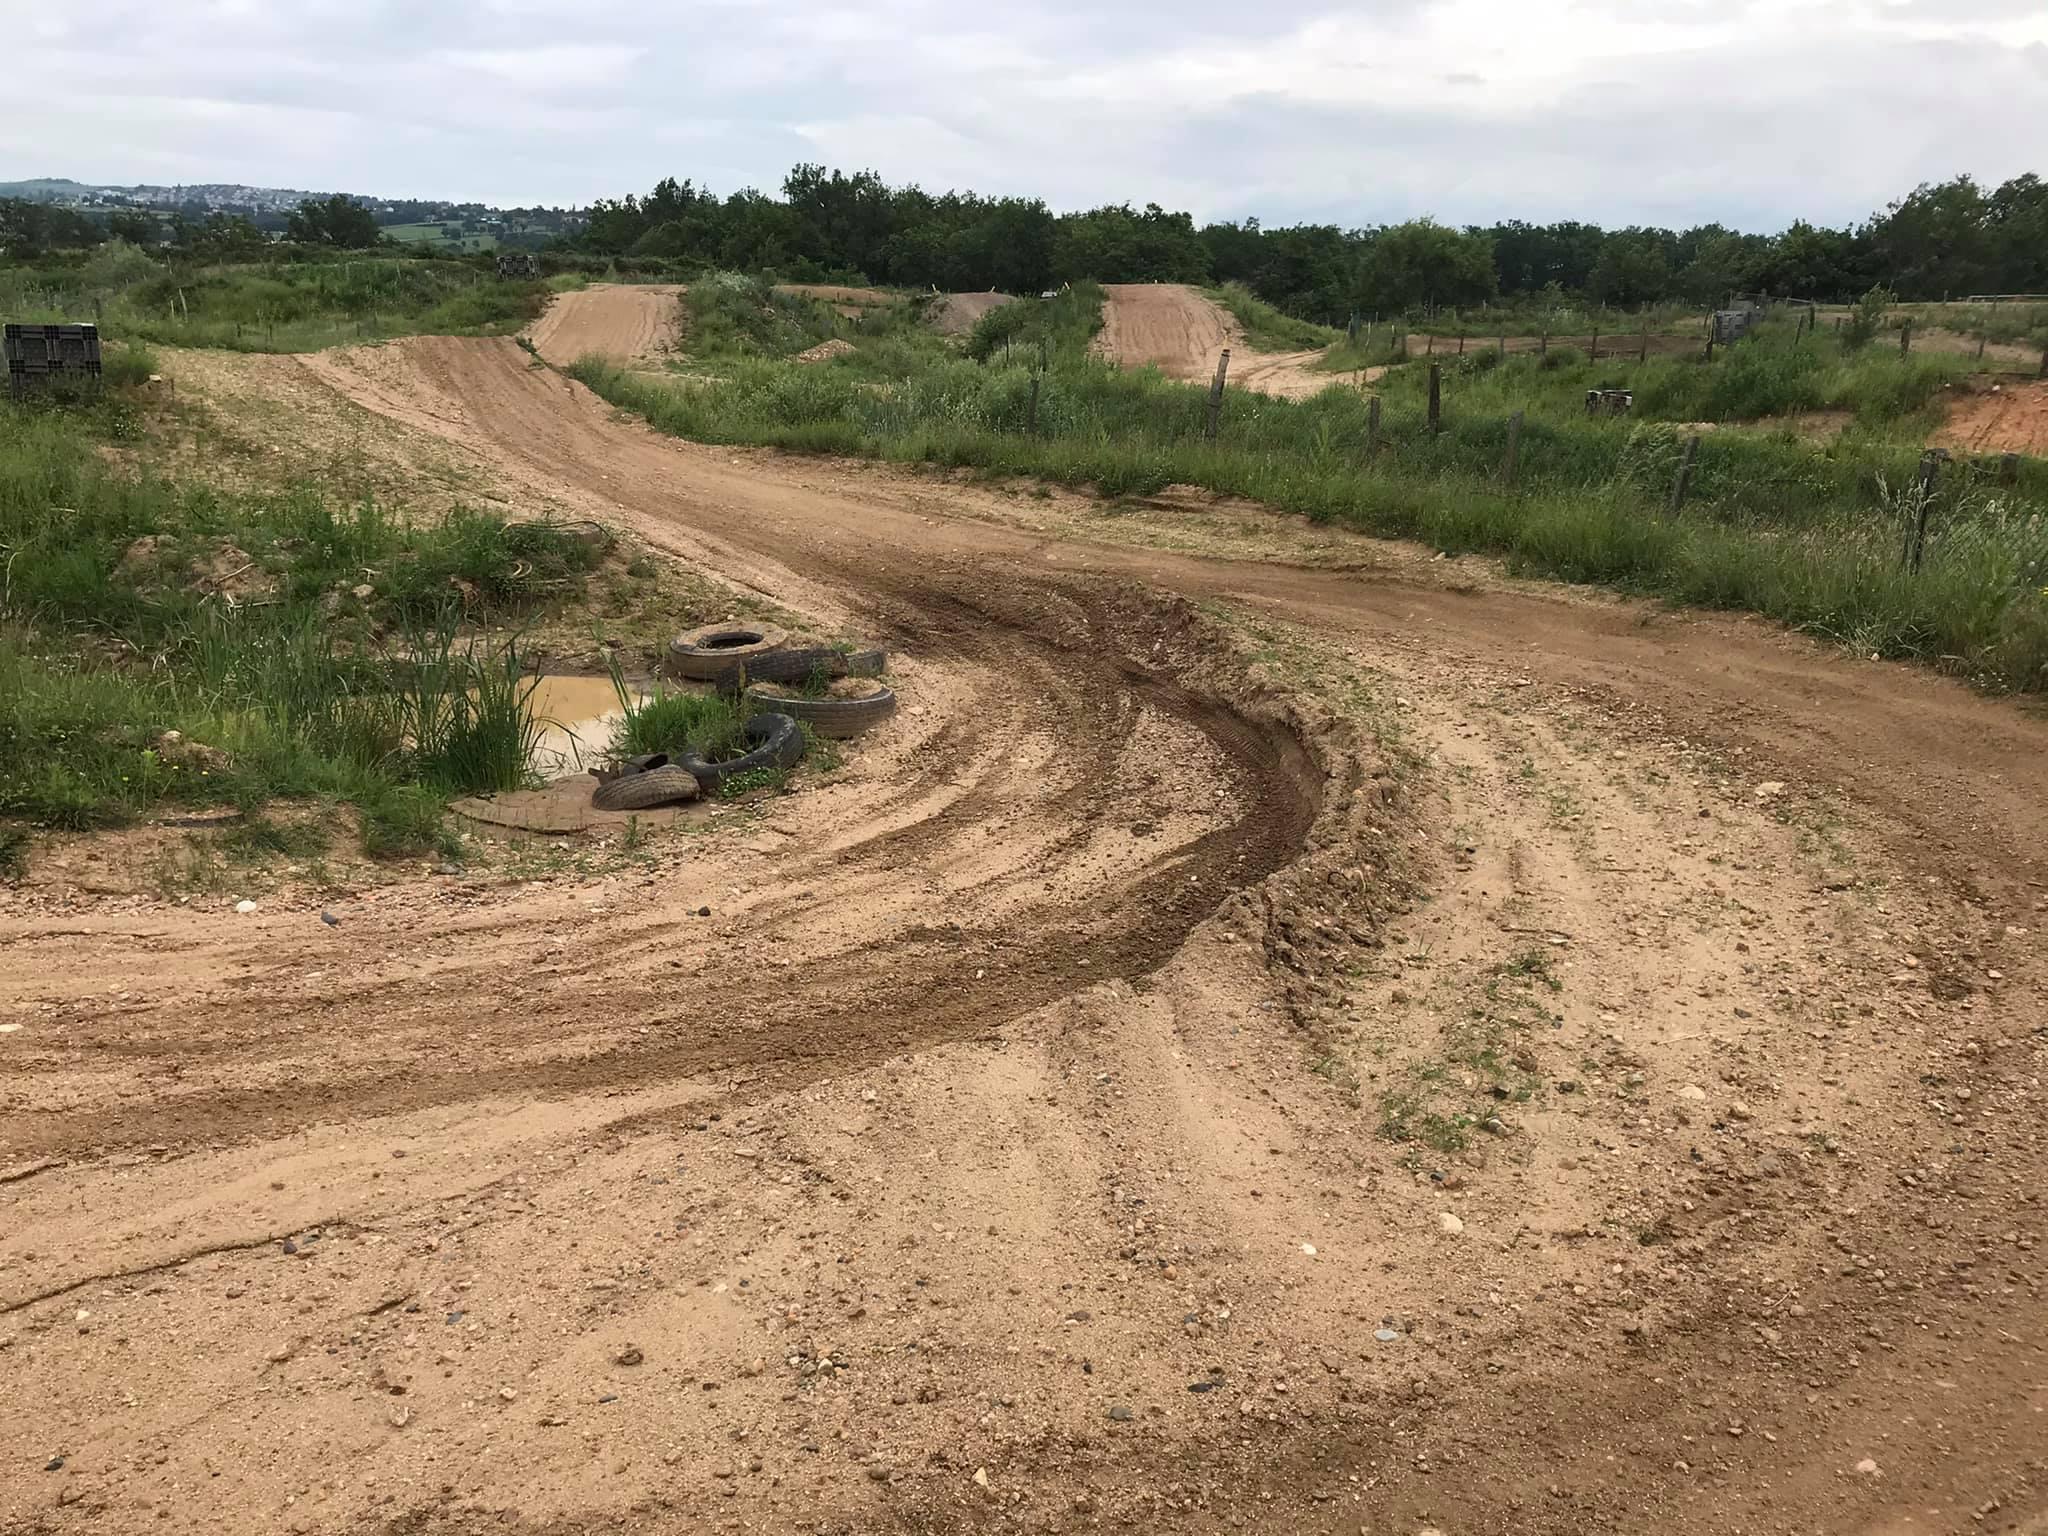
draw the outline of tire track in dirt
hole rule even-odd
[[[696,977],[648,976],[648,949],[691,924],[696,895],[642,913],[636,924],[577,923],[578,962],[546,968],[563,994],[514,1026],[510,1048],[484,1064],[431,1051],[420,979],[408,964],[342,978],[277,1032],[272,978],[309,964],[291,947],[240,984],[215,987],[203,1036],[176,1020],[132,1021],[87,1048],[140,1070],[175,1057],[176,1083],[155,1085],[144,1102],[29,1110],[18,1119],[19,1146],[68,1151],[274,1132],[331,1115],[383,1115],[483,1096],[557,1094],[745,1071],[778,1082],[993,1026],[1106,977],[1143,974],[1174,952],[1188,929],[1227,895],[1291,860],[1320,801],[1320,774],[1293,736],[1253,722],[1147,657],[1166,637],[1158,606],[1101,580],[1055,572],[989,572],[964,559],[913,559],[874,538],[873,518],[850,504],[790,537],[778,499],[707,486],[658,439],[618,422],[582,388],[536,368],[506,341],[424,340],[313,360],[311,367],[368,407],[447,434],[561,500],[597,499],[646,523],[684,524],[776,565],[802,558],[805,587],[830,582],[867,630],[968,681],[959,716],[832,833],[828,853],[791,852],[787,879],[811,885],[814,902],[741,918]],[[508,965],[532,965],[532,928],[511,911],[498,922],[463,925],[462,947],[433,973],[437,991],[484,991]],[[1145,778],[1183,778],[1175,796],[1207,808],[1169,849],[1134,852],[1113,785]],[[720,1025],[722,969],[761,949],[777,956],[776,1001],[739,1030]],[[860,919],[821,926],[805,910],[832,909],[858,888]],[[936,774],[965,773],[960,792],[935,805],[928,797]],[[351,1061],[321,1061],[320,1042],[343,1034],[354,1042]],[[1155,720],[1179,745],[1168,763],[1139,727]],[[603,997],[603,1039],[569,1024]],[[181,958],[186,966],[225,970],[203,942]],[[22,1063],[27,1077],[65,1070],[55,1059]],[[939,910],[949,939],[934,953],[927,937]],[[428,931],[413,948],[436,951],[453,937]],[[898,777],[910,797],[906,822],[892,799]],[[994,959],[968,971],[961,956],[978,951]]]
[[[1982,1529],[2038,1510],[2040,923],[2048,725],[1920,671],[1863,664],[1752,622],[1100,543],[959,482],[656,439],[500,342],[416,342],[315,363],[441,425],[531,502],[605,517],[892,641],[915,709],[862,745],[853,769],[648,874],[488,890],[414,883],[362,902],[331,932],[311,912],[59,912],[0,932],[0,966],[24,1006],[0,1126],[87,1151],[153,1129],[168,1151],[61,1167],[6,1190],[0,1303],[61,1294],[10,1316],[8,1465],[71,1464],[0,1490],[0,1524],[42,1530],[55,1487],[97,1528],[552,1533],[711,1528],[972,1531],[1008,1521],[1156,1530],[1638,1531]],[[1367,693],[1330,695],[1361,720],[1387,708],[1421,760],[1412,780],[1327,778],[1182,609],[1132,579],[1248,614],[1286,687],[1369,656]],[[1382,1088],[1461,1096],[1526,1050],[1532,1098],[1465,1097],[1510,1124],[1465,1148],[1386,1140]],[[1428,830],[1414,886],[1399,869],[1408,817]],[[1271,858],[1280,870],[1175,946]],[[296,1233],[296,1257],[249,1240]]]

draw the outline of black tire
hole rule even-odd
[[[809,726],[817,736],[834,739],[846,739],[856,736],[889,719],[896,712],[897,698],[893,690],[883,686],[871,695],[854,698],[787,698],[772,693],[760,685],[749,685],[744,697],[758,709],[783,713]]]
[[[695,777],[707,792],[715,792],[726,779],[757,771],[791,768],[802,759],[806,746],[804,735],[797,721],[784,712],[769,712],[754,716],[743,727],[744,740],[753,748],[741,757],[717,763],[708,762],[696,753],[685,751],[676,760]]]
[[[592,807],[608,811],[636,811],[697,799],[705,788],[696,776],[685,767],[668,762],[666,758],[657,756],[649,766],[639,771],[626,772],[600,783],[592,795]]]
[[[731,662],[706,677],[723,693],[738,694],[750,683],[802,684],[817,674],[829,679],[881,676],[886,658],[880,649],[846,652],[828,646],[770,652],[745,661]]]
[[[711,680],[727,672],[736,664],[751,664],[784,648],[788,633],[778,628],[728,624],[701,627],[678,636],[668,647],[668,666],[673,675],[692,680]]]

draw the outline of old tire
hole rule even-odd
[[[608,811],[637,811],[697,799],[704,787],[688,769],[658,756],[650,760],[652,765],[638,771],[624,773],[600,783],[592,795],[592,807]]]
[[[738,694],[745,685],[760,682],[789,685],[803,683],[818,673],[829,679],[881,676],[886,658],[881,650],[843,651],[829,646],[767,652],[752,660],[729,662],[706,677],[722,692]]]
[[[751,749],[741,757],[716,763],[709,762],[694,752],[684,752],[676,759],[710,792],[716,792],[724,781],[752,772],[793,767],[804,755],[806,743],[799,723],[786,713],[770,712],[754,716],[743,727],[744,738]]]
[[[678,636],[668,647],[668,669],[679,678],[702,681],[717,678],[737,664],[750,665],[781,650],[787,639],[786,631],[773,627],[725,624],[701,627]]]
[[[884,686],[873,694],[856,698],[787,698],[770,693],[761,685],[749,685],[744,698],[758,709],[783,713],[810,727],[817,736],[835,739],[847,739],[858,735],[892,717],[898,705],[894,691]]]

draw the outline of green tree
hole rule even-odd
[[[371,210],[338,192],[324,201],[304,199],[288,219],[287,238],[298,243],[326,245],[348,249],[370,248],[378,244],[382,237]]]
[[[1921,186],[1892,205],[1865,228],[1879,276],[1905,298],[1929,300],[1986,291],[1998,286],[1990,204],[1972,179],[1966,175],[1946,183]]]
[[[1493,298],[1499,288],[1491,240],[1482,234],[1450,228],[1426,218],[1378,230],[1367,246],[1360,262],[1354,291],[1356,308],[1387,313],[1429,306],[1467,306]]]
[[[1609,234],[1585,285],[1590,296],[1610,305],[1630,306],[1661,301],[1673,293],[1673,282],[1663,231],[1633,228]]]
[[[117,210],[109,215],[107,222],[108,238],[122,240],[140,247],[154,247],[161,238],[161,227],[155,216],[136,210]]]

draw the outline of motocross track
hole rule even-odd
[[[1313,368],[1321,352],[1259,353],[1247,350],[1235,318],[1190,286],[1180,284],[1105,284],[1104,323],[1093,348],[1125,369],[1155,366],[1169,378],[1206,383],[1213,377],[1223,348],[1232,348],[1232,360],[1227,382],[1246,389],[1287,398],[1306,398],[1341,381],[1340,376]]]
[[[2040,1292],[2048,724],[1922,672],[1863,663],[1754,625],[1539,588],[1200,496],[1106,510],[874,467],[664,440],[501,340],[423,339],[306,358],[309,379],[470,457],[509,506],[599,517],[820,620],[886,642],[906,709],[835,773],[641,867],[507,885],[435,876],[320,908],[10,897],[1,913],[0,1237],[0,1529],[11,1531],[658,1531],[1917,1532],[2041,1530],[2048,1323]]]
[[[526,334],[540,355],[555,366],[565,366],[588,354],[607,355],[627,362],[652,358],[675,344],[677,330],[679,285],[651,284],[589,288],[558,295]]]

